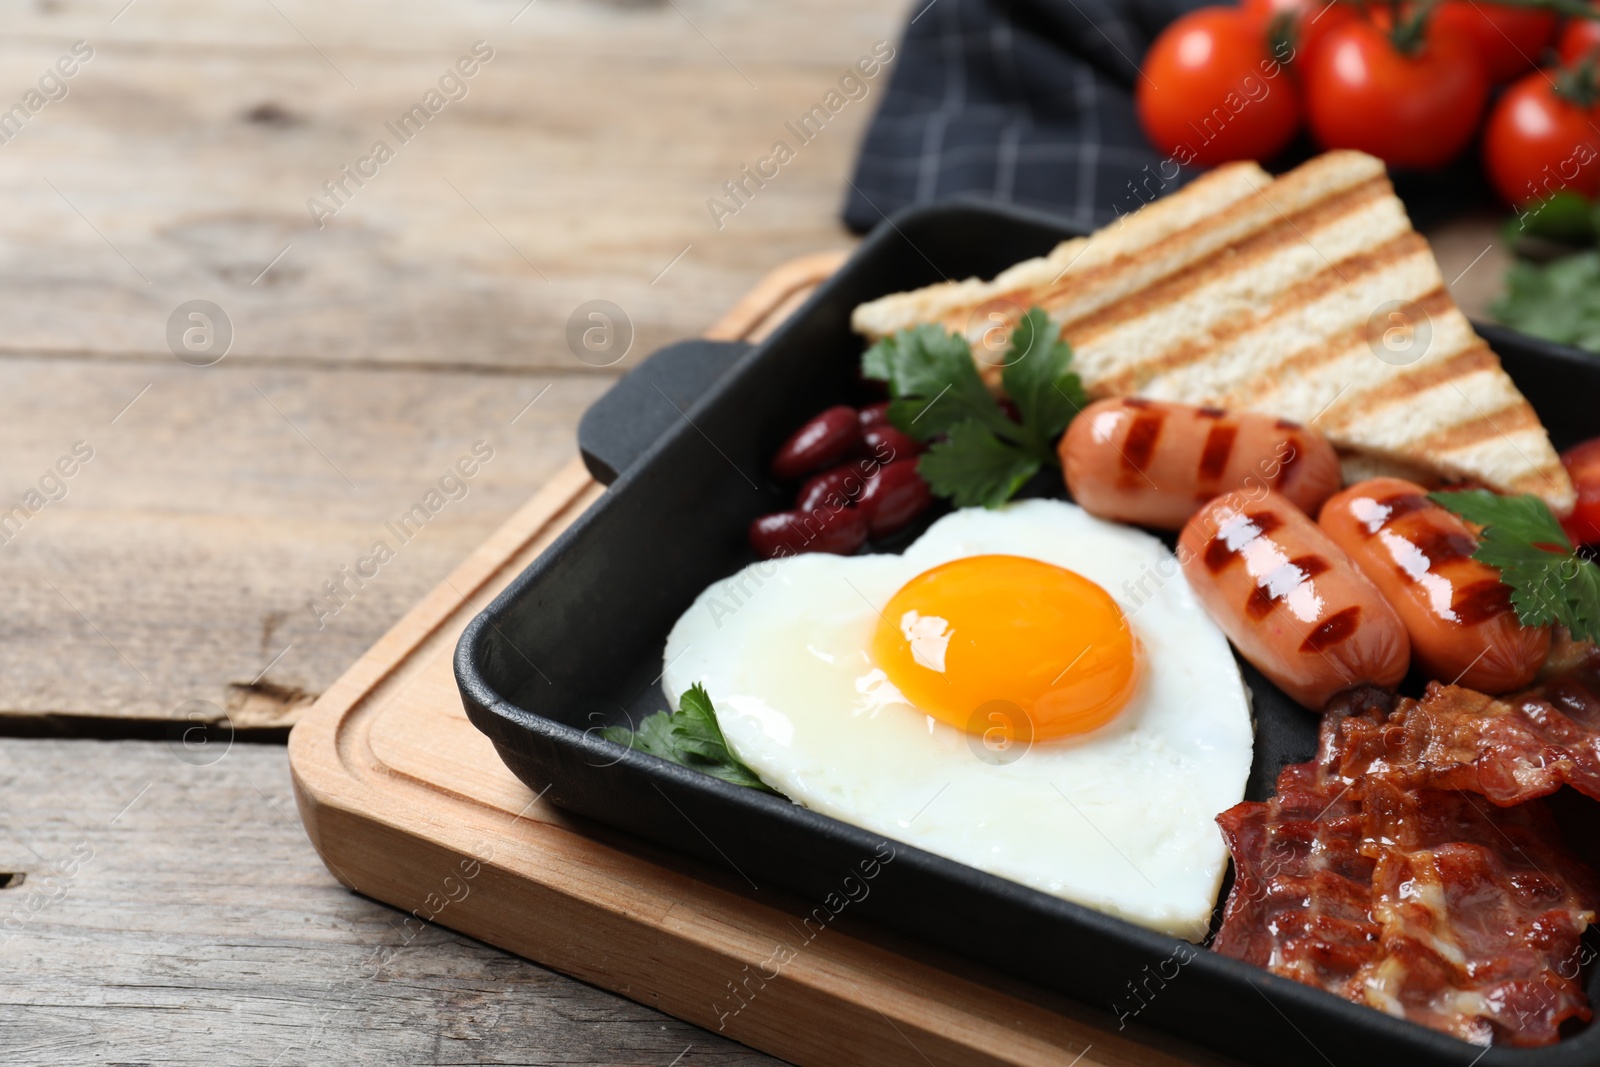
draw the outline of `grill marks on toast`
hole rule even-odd
[[[1428,365],[1402,377],[1395,377],[1387,383],[1365,391],[1360,396],[1360,407],[1356,410],[1346,403],[1326,421],[1329,426],[1345,425],[1350,419],[1381,409],[1407,403],[1426,391],[1456,380],[1486,371],[1493,372],[1501,370],[1499,358],[1484,344],[1474,338],[1474,342],[1452,354],[1429,361]],[[1430,438],[1431,443],[1442,445],[1444,441]],[[1479,439],[1472,436],[1461,441]]]
[[[1252,213],[1256,221],[1266,223],[1234,243],[1200,242],[1184,257],[1193,260],[1183,268],[1109,306],[1073,319],[1059,317],[1063,296],[1079,285],[1094,285],[1093,278],[1070,278],[1053,293],[1044,294],[1044,307],[1057,317],[1065,336],[1080,343],[1196,295],[1199,290],[1219,283],[1218,263],[1211,255],[1219,252],[1226,257],[1225,270],[1234,277],[1264,266],[1273,256],[1287,249],[1301,250],[1309,243],[1305,233],[1318,234],[1346,217],[1389,198],[1386,194],[1386,180],[1368,181],[1291,216],[1280,216],[1275,211],[1266,219],[1258,206]],[[1179,234],[1168,243],[1192,240],[1188,235]],[[1240,205],[1230,214],[1241,214],[1249,205]],[[1330,265],[1326,259],[1318,257],[1321,265]],[[1317,257],[1315,245],[1309,251]]]
[[[1542,427],[1532,408],[1524,403],[1510,405],[1497,411],[1485,412],[1480,420],[1459,425],[1426,438],[1425,443],[1428,447],[1443,452],[1450,452],[1484,441],[1512,435],[1515,431]]]
[[[874,337],[892,331],[913,315],[967,332],[973,308],[1001,300],[1015,309],[1043,305],[1075,349],[1077,370],[1092,397],[1136,394],[1172,401],[1259,411],[1312,423],[1352,459],[1519,492],[1537,492],[1560,511],[1572,506],[1573,489],[1537,417],[1451,299],[1427,242],[1414,231],[1378,160],[1356,153],[1334,151],[1274,180],[1252,165],[1226,167],[1097,233],[1006,272],[992,283],[969,281],[886,298],[857,308],[856,327]],[[1380,360],[1372,337],[1388,328],[1384,305],[1405,301],[1413,321],[1426,317],[1432,338],[1415,355],[1401,350]]]
[[[1230,275],[1236,277],[1284,249],[1305,249],[1307,232],[1325,231],[1332,222],[1393,198],[1380,167],[1374,175],[1369,167],[1320,183],[1283,179],[1260,183],[1256,191],[1222,210],[1139,250],[1102,264],[1074,267],[1046,286],[1006,291],[1001,297],[1021,307],[1036,303],[1047,309],[1073,343],[1142,318]],[[1273,189],[1271,198],[1260,190]],[[1403,210],[1397,216],[1404,225]]]
[[[1243,162],[1222,165],[1196,178],[1179,193],[1148,204],[1088,238],[1073,238],[1060,244],[1046,256],[1018,263],[987,283],[974,278],[940,283],[858,306],[852,320],[855,330],[875,339],[920,323],[937,323],[954,332],[970,331],[973,310],[986,305],[1006,306],[1022,299],[1021,308],[1044,303],[1044,294],[1055,289],[1068,276],[1076,281],[1076,291],[1087,291],[1101,303],[1116,299],[1120,290],[1083,289],[1081,279],[1092,276],[1104,282],[1121,274],[1148,268],[1155,244],[1165,245],[1176,234],[1190,232],[1224,214],[1240,202],[1257,197],[1259,189],[1273,182],[1271,177],[1255,163]],[[980,373],[998,383],[998,370],[981,366]]]
[[[1221,392],[1224,403],[1234,403],[1228,384],[1261,386],[1255,365],[1265,359],[1277,367],[1290,352],[1310,361],[1328,360],[1348,349],[1326,347],[1327,326],[1346,334],[1358,330],[1364,346],[1370,306],[1365,298],[1350,300],[1347,295],[1391,288],[1391,268],[1430,255],[1421,236],[1404,232],[1379,248],[1331,262],[1314,256],[1321,269],[1297,281],[1277,263],[1239,263],[1231,256],[1226,268],[1249,275],[1241,284],[1250,284],[1255,276],[1290,282],[1275,293],[1254,292],[1247,298],[1226,299],[1234,275],[1215,278],[1195,292],[1195,299],[1169,305],[1161,313],[1174,324],[1204,316],[1203,304],[1214,308],[1235,305],[1238,310],[1195,331],[1179,335],[1176,342],[1163,350],[1150,345],[1138,360],[1124,360],[1125,370],[1104,377],[1092,392],[1112,395],[1146,389],[1158,379],[1192,367],[1207,367],[1208,392]],[[1124,324],[1116,341],[1119,355],[1136,343],[1143,325],[1130,320]],[[1092,354],[1105,340],[1091,335],[1080,340],[1070,331],[1065,334],[1075,347]],[[1306,245],[1297,235],[1280,247],[1304,250]],[[1231,364],[1237,368],[1230,381],[1220,382]],[[1262,350],[1258,358],[1251,358],[1252,350]]]
[[[1331,361],[1359,348],[1364,357],[1370,358],[1371,354],[1368,344],[1368,322],[1364,319],[1342,332],[1329,336],[1326,340],[1282,361],[1278,370],[1287,375],[1298,375],[1313,371]],[[1453,300],[1441,284],[1420,297],[1413,298],[1413,304],[1436,325],[1453,311],[1459,316]],[[1466,334],[1471,334],[1470,326],[1462,319]]]

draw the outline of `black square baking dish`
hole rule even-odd
[[[886,844],[883,838],[775,797],[732,785],[602,739],[600,726],[634,723],[667,705],[659,684],[665,635],[702,589],[754,560],[744,538],[751,518],[787,505],[765,474],[767,459],[791,430],[828,404],[865,399],[856,371],[863,342],[849,330],[850,311],[862,301],[947,278],[989,276],[1078,232],[1058,219],[995,206],[960,203],[912,210],[875,230],[846,265],[759,346],[686,341],[644,362],[590,410],[579,433],[585,458],[609,490],[469,625],[456,650],[455,671],[468,715],[522,780],[561,807],[741,874],[753,883],[818,901],[835,891],[843,876]],[[902,844],[889,842],[896,852],[852,914],[933,946],[972,958],[1003,973],[1106,1010],[1126,996],[1126,982],[1172,957],[1179,941]],[[1600,1063],[1600,1026],[1592,1026],[1549,1048],[1485,1050],[1205,950],[1148,1004],[1138,1021],[1254,1063],[1369,1061],[1465,1067],[1552,1067]],[[1600,432],[1600,359],[1487,326],[1482,330],[1561,448]],[[1258,723],[1248,797],[1264,798],[1282,765],[1310,758],[1316,720],[1246,667]],[[1592,968],[1586,985],[1591,1000],[1600,1001],[1600,981]]]

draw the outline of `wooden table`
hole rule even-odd
[[[193,1063],[759,1063],[766,1057],[438,928],[407,942],[396,913],[340,889],[316,858],[294,812],[282,745],[245,742],[251,731],[278,741],[295,714],[572,456],[577,416],[613,379],[662,343],[700,332],[769,269],[797,255],[851,243],[836,219],[849,164],[874,98],[850,106],[739,214],[714,227],[706,204],[877,41],[897,35],[908,0],[826,0],[792,9],[685,0],[663,3],[500,0],[231,0],[40,0],[0,11],[0,107],[23,93],[80,38],[94,54],[1,151],[0,509],[11,507],[79,440],[94,454],[0,551],[6,603],[0,665],[0,767],[6,798],[0,869],[27,879],[0,894],[0,930],[17,908],[30,919],[0,935],[0,1047],[23,1061]],[[386,132],[479,39],[494,57],[319,230],[305,204]],[[494,459],[334,615],[323,594],[479,440]],[[165,335],[174,309],[197,298],[223,307],[235,334],[225,359],[204,368],[175,359]],[[568,316],[594,298],[625,308],[636,337],[621,361],[579,360],[566,342]],[[181,742],[188,714],[231,720],[237,743],[194,752]],[[19,739],[60,733],[148,740]]]
[[[705,204],[878,40],[896,38],[908,0],[823,0],[791,9],[703,0],[342,0],[41,0],[0,10],[0,107],[20,98],[80,40],[71,78],[1,148],[0,517],[22,503],[34,512],[0,531],[5,613],[0,648],[0,774],[8,804],[0,846],[0,1045],[20,1061],[206,1063],[758,1063],[766,1057],[438,928],[409,939],[395,913],[340,889],[313,854],[293,811],[281,738],[296,713],[572,455],[575,420],[611,380],[663,342],[699,332],[770,268],[798,254],[850,244],[835,220],[846,173],[875,96],[850,106],[738,214],[715,226]],[[345,577],[478,441],[494,451],[475,478],[447,488],[426,526],[358,587]],[[1491,296],[1501,270],[1480,222],[1444,234],[1446,272],[1470,306]],[[568,317],[591,299],[621,306],[635,333],[624,359],[580,358],[568,343]],[[387,130],[480,40],[492,51],[404,144]],[[222,360],[174,346],[197,299],[219,307],[233,335]],[[394,158],[363,165],[380,138]],[[340,169],[368,168],[359,187]]]

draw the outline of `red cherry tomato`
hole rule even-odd
[[[1575,544],[1600,544],[1600,437],[1578,445],[1562,454],[1562,459],[1577,492],[1577,504],[1572,514],[1563,520],[1563,526]]]
[[[1274,25],[1274,19],[1287,18],[1294,50],[1292,61],[1303,64],[1333,29],[1360,17],[1352,5],[1334,0],[1241,0],[1240,9],[1261,20],[1270,30]]]
[[[1436,26],[1460,33],[1473,41],[1492,83],[1504,82],[1536,66],[1554,33],[1557,20],[1555,12],[1536,8],[1507,6],[1468,0],[1445,0],[1431,14]]]
[[[1284,148],[1298,128],[1302,111],[1298,88],[1270,49],[1266,25],[1259,18],[1237,8],[1207,7],[1185,14],[1161,33],[1147,53],[1137,87],[1136,105],[1141,124],[1150,142],[1180,165],[1210,166],[1230,160],[1271,158]]]
[[[1557,93],[1547,72],[1535,72],[1513,84],[1497,102],[1486,125],[1483,146],[1485,169],[1497,193],[1515,207],[1545,199],[1563,188],[1593,199],[1600,191],[1600,108],[1580,106]]]
[[[1474,45],[1460,34],[1430,23],[1420,47],[1412,55],[1401,55],[1385,31],[1373,23],[1359,20],[1334,29],[1311,58],[1306,73],[1308,112],[1313,133],[1324,148],[1360,149],[1401,167],[1432,168],[1451,161],[1471,140],[1488,95],[1489,83]]]
[[[1560,63],[1563,67],[1573,66],[1600,48],[1600,18],[1569,18],[1558,37],[1557,49]],[[1596,8],[1599,15],[1600,8]]]

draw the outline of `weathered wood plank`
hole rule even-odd
[[[0,549],[0,580],[10,595],[0,628],[0,715],[163,719],[192,699],[228,710],[237,726],[284,724],[570,456],[577,417],[610,380],[666,341],[700,332],[768,269],[796,254],[847,243],[835,217],[851,154],[874,97],[853,103],[719,231],[704,204],[875,41],[895,35],[905,3],[828,1],[800,12],[703,2],[618,4],[515,0],[216,3],[176,0],[47,0],[0,11],[0,108],[24,93],[79,38],[95,52],[0,150],[0,422],[0,515],[25,499],[51,465],[81,439],[96,455]],[[454,100],[387,164],[319,231],[304,204],[480,38],[496,50]],[[497,451],[464,500],[451,503],[332,619],[307,607],[480,437]],[[168,350],[167,322],[179,303],[201,297],[222,306],[234,329],[230,354],[213,368],[187,367]],[[629,355],[610,366],[589,366],[570,350],[565,323],[579,303],[601,297],[623,306],[636,331]],[[551,391],[513,425],[506,424],[548,384]]]
[[[556,470],[575,456],[572,427],[606,381],[582,376],[512,379],[468,374],[260,368],[103,364],[13,358],[0,361],[0,512],[40,492],[36,514],[0,527],[0,577],[9,599],[0,622],[0,715],[66,714],[163,718],[193,699],[229,710],[238,726],[286,724],[301,694],[316,694]],[[77,443],[94,454],[67,479],[45,473]],[[397,522],[418,504],[439,507],[426,524]],[[326,595],[327,582],[343,585],[343,602]],[[394,556],[381,563],[372,548],[381,541]],[[454,465],[465,457],[476,474],[466,479]],[[370,578],[348,578],[368,557]]]
[[[95,54],[67,84],[69,96],[44,108],[0,152],[0,192],[11,209],[0,226],[0,281],[7,328],[0,350],[93,353],[166,361],[166,319],[183,300],[211,299],[233,320],[235,361],[362,361],[417,366],[570,368],[566,319],[583,301],[604,297],[625,308],[636,326],[635,355],[702,328],[765,271],[788,258],[842,241],[836,215],[852,155],[877,94],[849,104],[803,148],[783,125],[818,102],[858,57],[897,33],[903,2],[832,0],[800,12],[704,3],[621,5],[536,2],[512,24],[522,2],[277,4],[139,0],[113,24],[106,21],[125,0],[24,8],[0,22],[15,33],[0,44],[0,86],[26,90],[76,37],[89,41]],[[781,138],[794,143],[798,156],[719,229],[705,203]],[[403,143],[389,127],[481,39],[493,54],[415,137]],[[365,179],[342,177],[381,141],[395,154]],[[340,210],[319,229],[306,205],[311,197]],[[323,192],[336,179],[347,196]]]
[[[86,716],[153,721],[228,718],[236,728],[282,726],[377,637],[372,627],[389,625],[493,528],[572,455],[571,428],[605,380],[589,376],[553,376],[547,381],[456,374],[348,369],[258,373],[227,362],[208,368],[108,365],[90,378],[57,361],[0,360],[0,385],[12,380],[11,395],[35,400],[12,424],[0,419],[0,477],[18,486],[14,504],[0,505],[0,571],[18,590],[0,631],[0,713],[13,729],[83,729]],[[805,256],[768,275],[710,329],[716,337],[764,336],[793,300],[838,266],[840,253]],[[58,456],[29,435],[35,416],[72,438]]]
[[[347,892],[323,869],[296,818],[283,748],[237,744],[206,766],[177,758],[183,750],[158,742],[94,742],[8,739],[0,742],[0,786],[7,798],[6,829],[0,833],[0,870],[26,876],[0,892],[0,1046],[17,1063],[304,1064],[673,1064],[757,1065],[776,1060],[436,926],[403,925],[401,913]]]

